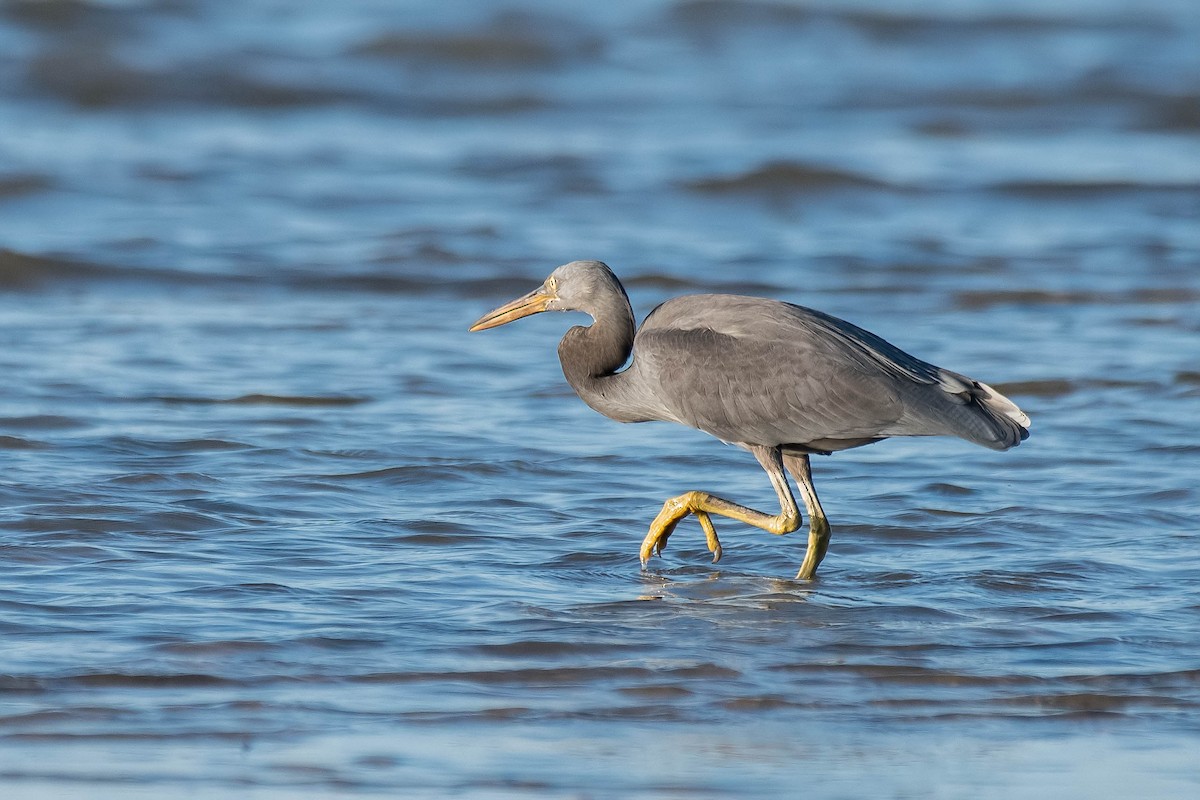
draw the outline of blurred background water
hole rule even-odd
[[[649,0],[582,5],[533,0],[320,3],[307,0],[9,0],[0,3],[0,444],[0,792],[5,798],[274,797],[1187,797],[1200,788],[1200,440],[1200,6],[1190,0],[1005,1]],[[771,487],[749,455],[674,425],[619,426],[586,409],[562,382],[553,347],[569,321],[553,314],[472,336],[469,323],[575,258],[605,259],[625,280],[639,317],[668,296],[696,290],[760,294],[816,307],[866,326],[922,357],[998,385],[1034,417],[1033,438],[1005,455],[949,440],[894,441],[816,461],[816,480],[835,531],[819,581],[791,582],[805,543],[718,521],[726,557],[714,568],[694,522],[682,525],[665,556],[641,572],[636,548],[665,496],[700,487],[770,509]]]

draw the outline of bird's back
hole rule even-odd
[[[1007,449],[1027,437],[1028,419],[1017,407],[989,386],[916,358],[875,335],[848,322],[814,310],[769,299],[728,295],[692,295],[672,299],[651,312],[637,334],[632,368],[669,411],[667,418],[695,427],[729,442],[785,446],[814,451],[834,451],[893,436],[914,435],[954,435],[994,449]]]

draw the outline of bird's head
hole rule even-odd
[[[536,289],[497,308],[482,317],[470,327],[469,331],[473,332],[496,327],[526,316],[546,311],[563,311],[580,310],[589,311],[591,298],[596,297],[602,288],[614,285],[621,286],[607,265],[597,261],[574,261],[556,268]]]

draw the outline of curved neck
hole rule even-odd
[[[635,322],[631,306],[622,288],[617,284],[612,291],[599,292],[590,300],[588,308],[578,308],[593,316],[594,322],[590,327],[576,326],[570,329],[559,343],[558,352],[564,375],[579,397],[595,410],[617,421],[638,421],[646,417],[640,412],[631,392],[629,371],[617,372],[628,360],[632,351],[635,333]]]

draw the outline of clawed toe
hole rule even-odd
[[[649,559],[655,555],[661,555],[671,535],[680,521],[690,514],[695,515],[705,534],[707,547],[713,555],[713,563],[718,562],[722,555],[722,547],[708,512],[695,507],[697,503],[690,502],[695,492],[665,501],[663,508],[652,523],[640,549],[640,558],[643,569],[647,566]]]
[[[720,561],[723,552],[722,547],[712,522],[709,514],[704,511],[696,511],[694,514],[705,533],[708,548],[713,554],[712,564]]]

